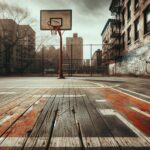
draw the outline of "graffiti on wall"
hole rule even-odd
[[[109,72],[111,75],[115,73],[114,72],[117,74],[128,74],[139,75],[143,75],[150,74],[150,45],[146,45],[146,46],[139,48],[135,50],[133,50],[124,56],[123,55],[123,59],[122,62],[120,62],[115,64],[111,64],[109,67]]]

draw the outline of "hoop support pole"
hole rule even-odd
[[[64,79],[63,72],[63,65],[62,67],[63,63],[63,58],[62,45],[62,34],[60,29],[57,30],[60,38],[60,46],[59,59],[59,79]]]

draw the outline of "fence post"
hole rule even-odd
[[[90,75],[92,78],[92,47],[93,45],[91,43],[90,48],[90,56],[91,60],[90,67]]]
[[[72,53],[73,45],[71,43],[71,68],[70,66],[71,72],[71,78],[72,76]]]
[[[44,77],[44,67],[45,69],[44,62],[44,45],[42,48],[42,74]]]

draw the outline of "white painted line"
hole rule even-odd
[[[0,95],[7,95],[16,94],[16,92],[0,92]]]
[[[98,88],[112,88],[120,86],[121,85],[115,84],[117,85],[110,86],[103,84],[98,83],[90,81],[87,81],[94,84],[98,86],[100,87]]]
[[[110,88],[113,90],[121,93],[129,96],[137,99],[143,102],[150,104],[150,101],[147,101],[140,98],[127,93],[113,88]]]
[[[61,88],[66,89],[70,88],[71,89],[88,89],[92,88],[93,89],[98,88],[96,89],[105,88],[105,87],[91,86],[92,87],[88,86],[84,86],[80,85],[82,86],[68,87],[69,86],[65,87],[60,86],[59,88],[59,86],[55,87],[51,86],[53,87],[5,87],[2,89],[6,88],[7,89],[15,88],[13,89],[38,89],[36,88],[41,89],[45,89],[46,88],[46,89],[50,88],[61,89]],[[0,89],[2,88],[1,86]]]
[[[96,102],[107,102],[107,100],[96,100]]]
[[[31,106],[25,113],[25,114],[29,113],[33,110],[33,106]]]
[[[130,89],[126,89],[119,87],[118,88],[123,90],[129,92],[142,96],[148,98],[150,98],[150,96],[145,95],[141,93],[138,93],[134,91],[128,90]]]
[[[35,106],[36,105],[41,101],[39,100],[35,102]]]
[[[87,95],[84,94],[82,95],[33,95],[33,97],[42,97],[47,98],[52,97],[61,98],[65,97],[63,98],[67,98],[80,97],[85,97]]]
[[[135,107],[130,107],[131,109],[145,116],[150,117],[150,114],[146,112],[142,111],[139,109]]]
[[[1,125],[7,121],[11,118],[12,118],[13,115],[8,115],[6,116],[0,120],[0,125]]]
[[[128,127],[137,135],[141,138],[143,138],[150,142],[149,138],[143,133],[132,124],[120,114],[119,113],[112,109],[99,109],[99,112],[103,115],[115,115],[117,117]]]
[[[85,81],[93,84],[94,84],[100,87],[105,87],[105,85],[98,83],[90,81]]]
[[[34,98],[40,98],[42,96],[40,95],[33,95]]]
[[[118,145],[114,143],[111,144],[110,142],[113,142],[112,137],[82,137],[83,142],[86,147],[98,148],[103,147],[118,147]],[[70,148],[76,147],[80,148],[81,146],[79,137],[52,137],[51,139],[51,143],[49,147],[60,147],[65,148],[63,147]],[[121,147],[149,147],[150,145],[145,139],[137,137],[114,137],[117,141]],[[6,147],[4,148],[15,147],[22,147],[24,142],[26,138],[24,137],[7,137],[5,140],[3,136],[2,138],[1,136],[0,141],[4,141],[0,144],[0,147]],[[27,144],[32,142],[37,140],[36,145],[33,146],[36,147],[45,147],[47,143],[49,138],[47,137],[29,137],[25,146],[26,148],[31,147],[33,147],[32,144]],[[100,144],[101,142],[105,142],[105,144]],[[91,144],[93,145],[90,145]]]

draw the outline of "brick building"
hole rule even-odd
[[[5,73],[6,69],[7,66],[11,64],[14,64],[15,53],[12,53],[15,51],[15,47],[13,45],[10,51],[9,47],[16,41],[16,37],[15,35],[17,31],[17,26],[16,22],[10,19],[0,19],[0,73]],[[11,59],[9,60],[10,55],[11,55]],[[10,69],[12,69],[11,67]]]
[[[72,55],[72,59],[78,59],[82,60],[83,58],[83,41],[82,37],[78,37],[78,35],[79,34],[75,33],[74,32],[73,37],[67,37],[66,40],[66,45],[67,49],[66,50],[69,58],[71,58],[71,54]]]
[[[110,10],[114,19],[109,19],[109,24],[113,24],[109,26],[108,23],[106,25],[102,33],[103,42],[104,46],[103,55],[109,59],[106,64],[108,65],[108,70],[110,74],[128,74],[141,75],[145,75],[148,73],[145,71],[146,65],[146,61],[148,58],[150,54],[150,1],[148,0],[112,0],[112,2],[110,6]],[[106,47],[106,43],[110,44],[107,49]],[[109,54],[114,53],[111,55]]]
[[[20,33],[16,48],[16,52],[15,57],[16,55],[15,62],[16,60],[15,65],[17,69],[23,69],[22,71],[26,70],[26,69],[30,63],[31,63],[33,58],[35,54],[35,31],[28,25],[20,25],[19,28],[19,35]]]
[[[96,50],[92,56],[91,62],[91,66],[94,73],[100,73],[101,72],[102,62],[102,52],[99,48],[98,50]]]
[[[12,73],[20,72],[24,71],[32,61],[35,51],[35,31],[28,25],[18,25],[14,20],[10,19],[1,19],[0,22],[0,73],[7,73],[14,72]]]
[[[72,69],[77,71],[83,63],[83,39],[82,37],[78,37],[78,35],[79,34],[75,33],[74,32],[73,37],[67,37],[66,40],[66,52],[68,60],[71,60]]]
[[[96,50],[92,56],[92,60],[91,65],[94,66],[101,66],[102,62],[102,52],[99,48],[98,50]]]

